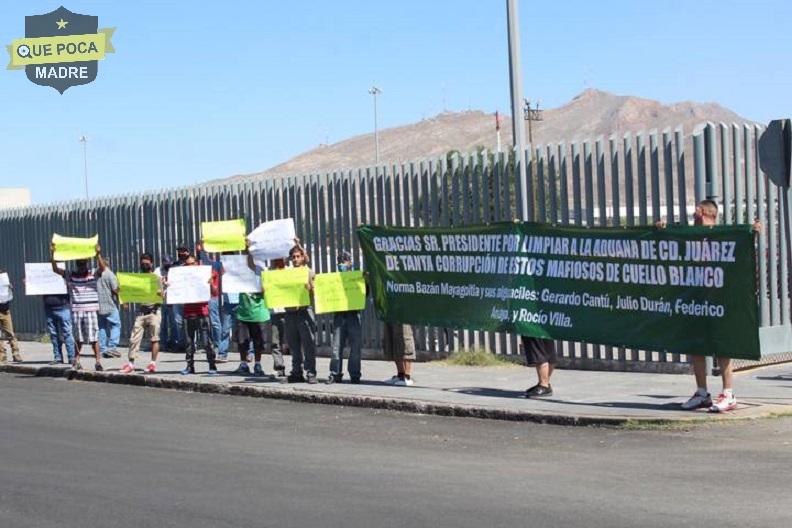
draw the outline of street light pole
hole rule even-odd
[[[519,172],[517,173],[518,187],[521,191],[521,199],[518,205],[520,218],[524,221],[533,220],[533,211],[530,206],[533,202],[532,197],[528,197],[528,191],[533,189],[528,183],[525,132],[524,121],[521,117],[523,99],[522,94],[522,78],[520,66],[518,0],[507,0],[507,23],[509,62],[510,88],[512,119],[512,130],[515,154],[515,162]]]
[[[379,142],[378,131],[377,108],[377,96],[382,93],[381,89],[375,86],[374,86],[368,90],[368,93],[373,96],[374,106],[374,124],[375,146],[375,163],[379,165]]]
[[[87,135],[81,135],[78,140],[83,143],[84,157],[84,178],[85,194],[85,198],[87,199],[89,198],[88,183],[88,177],[87,154],[87,143],[88,139],[89,139]]]

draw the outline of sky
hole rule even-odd
[[[181,186],[265,170],[315,147],[374,131],[374,85],[382,91],[376,98],[378,128],[382,129],[413,123],[445,111],[510,112],[506,0],[328,0],[188,2],[163,0],[105,1],[62,0],[70,11],[99,17],[99,28],[117,27],[112,40],[116,52],[100,62],[96,81],[63,92],[31,83],[22,71],[0,71],[4,119],[0,122],[0,188],[28,187],[33,205],[84,199],[85,161],[87,157],[88,195],[92,198]],[[763,122],[790,116],[792,30],[792,3],[787,0],[662,0],[653,3],[630,0],[572,0],[536,2],[518,1],[521,63],[524,96],[541,102],[542,108],[560,107],[587,88],[671,103],[680,101],[717,102],[748,119]],[[57,10],[60,1],[5,2],[0,19],[2,45],[25,36],[25,17]]]

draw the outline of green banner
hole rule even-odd
[[[119,299],[121,303],[162,304],[163,300],[162,296],[158,293],[161,288],[159,275],[152,273],[137,273],[120,272],[116,273],[119,284]]]
[[[366,288],[362,271],[347,271],[343,272],[317,274],[314,279],[314,301],[317,314],[329,313],[345,311],[362,310],[365,308]]]
[[[270,308],[288,308],[304,306],[309,306],[311,302],[310,293],[307,287],[310,274],[308,267],[301,266],[296,268],[292,267],[262,272],[261,276],[266,305]]]
[[[376,310],[382,320],[443,327],[513,333],[529,336],[679,353],[759,360],[756,256],[752,226],[702,226],[606,228],[557,227],[534,223],[500,223],[483,226],[426,229],[361,226],[358,230]]]

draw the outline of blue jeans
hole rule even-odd
[[[117,309],[109,314],[99,314],[98,316],[100,353],[104,354],[109,350],[115,351],[119,343],[121,331],[121,326],[120,315]]]
[[[223,302],[220,308],[220,315],[219,313],[221,330],[219,336],[217,357],[221,358],[227,358],[230,346],[232,328],[236,314],[236,311],[238,304]]]
[[[348,341],[350,348],[348,366],[348,372],[352,378],[361,378],[361,365],[362,331],[359,312],[353,312],[351,313],[337,313],[334,315],[333,324],[334,329],[330,365],[330,375],[337,377],[341,377],[343,373],[343,349]]]
[[[175,328],[175,332],[171,337],[171,342],[180,350],[184,351],[187,347],[185,326],[183,313],[184,305],[170,305],[172,309],[172,320]]]
[[[211,339],[217,348],[219,354],[219,346],[222,328],[220,310],[220,298],[210,298],[208,305],[209,312],[210,334]],[[227,349],[226,354],[227,356]]]
[[[72,332],[72,326],[71,311],[69,307],[51,308],[45,306],[46,323],[53,349],[54,359],[62,361],[62,347],[65,343],[68,361],[73,362],[75,358],[75,344]]]

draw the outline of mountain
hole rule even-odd
[[[541,121],[530,121],[532,138],[537,145],[566,141],[581,140],[654,130],[674,129],[681,124],[688,135],[701,122],[750,123],[750,121],[715,103],[678,102],[666,105],[659,102],[632,96],[622,96],[589,88],[561,107],[541,111]],[[481,146],[495,152],[497,146],[494,114],[480,111],[445,112],[417,123],[379,131],[380,159],[383,165],[440,156],[452,150],[470,152]],[[322,145],[269,169],[259,173],[231,177],[220,181],[234,181],[290,174],[314,174],[370,166],[374,161],[374,132],[329,145]],[[508,150],[512,141],[510,116],[504,114],[501,132],[502,150]]]

